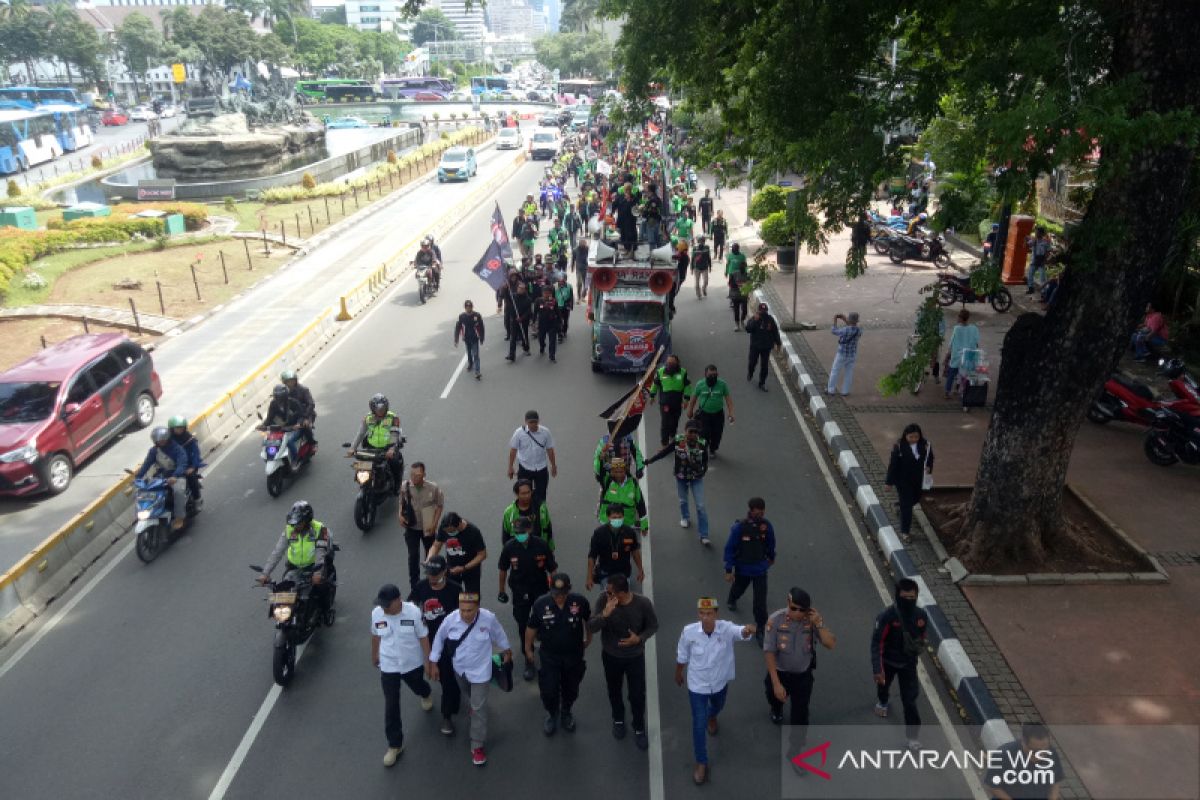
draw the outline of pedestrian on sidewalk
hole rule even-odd
[[[712,266],[712,258],[711,251],[706,242],[706,237],[702,235],[698,237],[692,260],[691,267],[695,276],[695,282],[696,294],[698,298],[706,297],[710,273]]]
[[[766,383],[769,357],[773,348],[777,352],[782,349],[782,340],[778,324],[770,314],[767,304],[760,302],[755,316],[746,323],[745,328],[750,337],[749,357],[747,371],[747,381],[752,380],[757,363],[759,374],[757,386],[762,391],[767,391]]]
[[[542,295],[537,301],[535,308],[537,323],[539,350],[539,355],[544,355],[549,344],[549,362],[556,362],[557,345],[559,338],[560,315],[552,284],[548,283],[542,287]]]
[[[444,558],[447,563],[450,577],[469,591],[474,592],[479,591],[482,564],[487,558],[486,546],[480,529],[452,510],[442,520],[440,529],[426,559],[426,564],[438,557]]]
[[[529,519],[519,518],[514,521],[514,536],[504,546],[499,557],[498,602],[504,604],[509,602],[508,588],[512,591],[513,616],[518,628],[518,641],[524,642],[526,628],[533,602],[547,591],[550,577],[557,569],[557,564],[547,543],[539,537],[532,536]],[[532,659],[526,657],[524,679],[531,682],[535,675]]]
[[[541,426],[538,411],[530,409],[525,415],[525,425],[518,427],[510,438],[510,447],[508,461],[507,475],[510,480],[515,476],[531,480],[533,484],[533,501],[538,504],[545,501],[548,495],[548,485],[551,477],[557,477],[556,455],[554,441],[550,430]],[[515,461],[517,469],[513,470]]]
[[[831,333],[838,338],[838,346],[834,361],[830,369],[826,393],[835,394],[838,375],[842,374],[842,397],[849,396],[851,387],[858,343],[861,336],[861,330],[858,326],[859,316],[858,312],[851,312],[847,315],[839,314],[835,315],[831,329]],[[839,326],[838,320],[844,321],[845,325]]]
[[[728,685],[735,677],[734,642],[749,641],[756,633],[756,625],[738,626],[731,622],[717,619],[718,603],[714,597],[700,597],[697,603],[699,621],[684,627],[677,646],[675,680],[677,686],[685,686],[685,675],[691,709],[693,747],[696,764],[693,775],[694,782],[698,785],[705,783],[709,776],[707,745],[707,735],[717,735],[719,728],[718,717],[726,702]]]
[[[919,694],[919,685],[917,671],[920,653],[924,650],[928,619],[925,611],[917,606],[919,587],[913,579],[905,578],[898,581],[894,604],[886,608],[877,616],[870,644],[872,669],[877,689],[876,716],[887,717],[889,712],[889,689],[893,679],[898,678],[905,722],[907,742],[910,749],[920,749],[918,737],[921,721],[916,702]]]
[[[932,475],[934,456],[931,445],[925,437],[919,425],[911,423],[904,428],[901,438],[893,445],[886,476],[886,487],[896,489],[900,508],[901,537],[906,542],[911,541],[910,533],[914,507],[919,501],[923,490],[932,487]]]
[[[748,271],[746,256],[741,252],[739,243],[734,243],[726,260],[725,272],[729,289],[728,293],[735,322],[735,332],[740,332],[746,320],[748,309],[748,296],[743,290],[750,278]]]
[[[650,403],[658,401],[660,412],[660,444],[665,446],[671,442],[676,434],[683,407],[691,395],[691,382],[686,369],[682,367],[678,355],[672,354],[667,357],[665,364],[656,371],[650,389]]]
[[[717,366],[710,364],[705,367],[705,379],[694,387],[691,400],[687,409],[688,419],[695,419],[701,424],[700,435],[706,441],[710,458],[716,459],[722,439],[727,410],[729,423],[733,424],[735,419],[731,392],[726,382],[720,379]]]
[[[466,350],[468,371],[473,371],[477,380],[481,379],[480,360],[480,347],[483,343],[485,334],[482,316],[474,311],[472,301],[468,300],[464,304],[464,312],[459,315],[454,332],[454,346],[457,347],[461,337]]]
[[[637,582],[643,583],[645,576],[640,549],[640,539],[636,529],[625,525],[624,506],[614,503],[606,507],[607,521],[594,529],[589,546],[585,588],[590,591],[597,583],[603,587],[612,575],[621,574],[627,579],[632,578],[632,566],[637,565]]]
[[[469,697],[470,713],[470,742],[473,764],[480,766],[486,764],[487,758],[485,749],[488,717],[487,701],[493,668],[492,649],[500,650],[503,663],[512,663],[512,652],[502,626],[493,612],[480,608],[478,593],[461,593],[458,609],[446,617],[435,638],[430,656],[429,669],[431,678],[440,679],[439,663],[446,652],[461,692]]]
[[[431,644],[445,618],[458,609],[458,597],[463,590],[460,584],[447,578],[447,560],[442,555],[431,555],[424,564],[425,577],[411,591],[407,600],[421,610]],[[460,711],[461,694],[448,658],[443,653],[438,680],[442,688],[440,708],[442,719],[440,731],[443,735],[454,735],[453,717]]]
[[[706,188],[703,196],[699,201],[698,206],[702,224],[702,230],[705,235],[709,234],[713,216],[713,212],[714,206],[713,199],[710,195],[710,190]]]
[[[597,600],[595,611],[587,623],[590,631],[601,633],[602,659],[612,716],[612,736],[619,740],[626,737],[625,711],[622,689],[626,683],[636,746],[644,752],[649,746],[646,724],[646,682],[645,643],[658,631],[658,621],[653,604],[648,598],[633,593],[625,576],[619,573],[610,576],[603,592]]]
[[[710,546],[708,518],[706,507],[703,481],[708,467],[708,455],[707,444],[700,434],[700,423],[693,419],[687,422],[684,435],[678,435],[658,452],[645,461],[648,466],[670,454],[674,454],[674,471],[680,508],[680,528],[690,528],[689,490],[695,501],[700,541],[703,546]]]
[[[444,494],[434,482],[425,479],[425,465],[421,462],[413,462],[409,469],[409,479],[401,482],[399,519],[404,528],[404,537],[408,553],[408,568],[411,588],[418,582],[421,564],[433,546],[444,508]]]
[[[379,591],[376,605],[372,612],[372,630],[371,651],[372,663],[380,672],[382,689],[385,699],[385,733],[388,745],[383,761],[384,766],[392,767],[404,750],[404,742],[400,703],[400,687],[405,683],[419,697],[422,710],[428,712],[433,708],[432,689],[423,674],[430,655],[429,633],[421,612],[414,604],[404,602],[399,588],[392,584],[385,584]]]
[[[716,215],[711,224],[709,230],[713,239],[714,257],[721,260],[725,255],[725,248],[728,231],[728,224],[723,214],[723,210],[717,210]]]
[[[535,638],[541,642],[538,676],[540,698],[547,713],[542,730],[547,737],[553,735],[560,724],[566,732],[575,732],[576,724],[571,710],[579,695],[579,687],[586,671],[585,651],[594,636],[586,624],[592,614],[587,598],[571,591],[571,581],[569,575],[560,572],[552,576],[549,592],[538,598],[533,605],[523,644],[527,661],[533,662]]]
[[[748,587],[753,587],[752,609],[761,645],[767,619],[766,601],[767,595],[767,574],[776,557],[776,536],[772,525],[765,517],[765,501],[759,497],[752,497],[748,502],[748,512],[746,518],[733,522],[724,550],[725,581],[731,584],[727,602],[728,609],[733,613],[737,610],[736,602],[745,592]]]
[[[950,399],[952,391],[955,387],[955,381],[963,364],[964,350],[978,350],[980,341],[980,333],[978,327],[974,324],[969,323],[970,313],[968,309],[962,308],[958,314],[958,321],[952,330],[949,342],[946,365],[946,376],[944,388],[944,399]]]
[[[799,587],[789,589],[787,606],[773,613],[768,620],[763,646],[767,672],[764,685],[772,723],[782,725],[784,721],[783,710],[785,702],[791,701],[788,722],[792,726],[790,748],[798,752],[804,751],[809,721],[809,705],[814,684],[814,671],[817,665],[816,646],[817,642],[830,651],[836,646],[836,638],[825,626],[822,616],[812,605],[808,592]]]
[[[1027,276],[1027,294],[1033,294],[1038,283],[1035,277],[1040,273],[1041,283],[1045,283],[1047,279],[1047,268],[1049,255],[1053,244],[1045,227],[1039,225],[1035,231],[1035,235],[1029,240],[1028,245],[1030,257],[1030,263]]]

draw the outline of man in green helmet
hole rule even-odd
[[[175,415],[168,420],[168,427],[171,432],[171,438],[187,453],[188,465],[185,477],[188,492],[194,500],[194,508],[198,511],[202,506],[200,477],[199,469],[207,464],[203,463],[198,439],[189,431],[187,419],[181,415]]]

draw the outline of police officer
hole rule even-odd
[[[557,573],[552,576],[549,593],[542,595],[533,604],[523,643],[527,663],[533,660],[535,638],[541,641],[540,655],[539,688],[543,705],[547,713],[543,728],[545,736],[553,735],[559,724],[568,732],[574,732],[576,725],[571,709],[579,693],[579,687],[586,670],[584,654],[593,637],[586,624],[591,615],[589,602],[582,595],[571,592],[571,581],[566,573]]]
[[[691,396],[690,380],[677,355],[668,355],[666,364],[657,370],[651,388],[651,402],[658,398],[661,413],[660,444],[664,446],[671,442],[676,434],[679,421],[685,399]]]
[[[827,629],[820,613],[813,607],[808,592],[799,587],[791,587],[787,597],[787,607],[775,612],[769,617],[763,645],[767,674],[764,681],[766,698],[770,709],[770,717],[773,724],[780,725],[784,722],[783,707],[787,699],[791,701],[789,724],[795,739],[790,743],[793,750],[803,751],[809,720],[809,707],[814,681],[813,673],[817,663],[816,646],[818,642],[829,651],[835,648],[836,640],[832,632]]]
[[[264,585],[270,582],[271,573],[286,553],[286,568],[284,579],[299,583],[304,574],[311,574],[312,598],[324,610],[324,620],[327,625],[332,623],[333,592],[329,585],[336,579],[336,572],[333,567],[333,541],[328,527],[315,519],[312,505],[303,499],[294,503],[288,515],[285,529],[265,563],[257,580]]]
[[[548,545],[539,537],[532,537],[530,521],[520,516],[513,522],[514,536],[503,548],[498,560],[499,576],[498,602],[507,603],[510,598],[505,588],[512,588],[513,615],[518,627],[518,641],[525,641],[526,628],[534,601],[547,591],[550,576],[557,568],[557,563]],[[527,654],[523,676],[526,681],[532,681],[536,675],[532,660]]]
[[[371,413],[365,416],[358,433],[346,455],[347,459],[352,457],[362,443],[372,450],[384,450],[393,480],[393,495],[399,495],[403,471],[403,459],[399,452],[404,444],[398,415],[390,411],[388,398],[381,393],[376,393],[369,401],[369,409]]]
[[[188,464],[185,474],[187,489],[193,501],[194,508],[197,512],[202,508],[201,487],[199,469],[206,465],[202,460],[199,443],[195,436],[190,433],[187,419],[181,415],[175,415],[170,418],[168,423],[173,441],[184,449],[187,456]]]
[[[748,587],[753,586],[753,612],[756,625],[758,642],[762,644],[767,618],[766,606],[767,584],[767,574],[776,557],[776,541],[773,527],[765,517],[765,502],[760,496],[749,499],[747,517],[733,523],[724,551],[725,580],[732,584],[728,595],[727,606],[730,611],[736,611],[736,600],[741,597]]]

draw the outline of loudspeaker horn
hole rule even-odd
[[[607,260],[613,261],[617,251],[602,240],[596,240],[592,249],[592,263],[598,263]]]
[[[594,270],[591,279],[591,286],[598,291],[608,291],[612,289],[616,286],[618,279],[617,273],[614,269],[606,267],[601,267]]]
[[[671,244],[668,243],[650,251],[650,262],[661,262],[670,264],[675,251]]]
[[[666,270],[655,270],[651,273],[648,283],[648,287],[655,295],[664,295],[670,292],[674,284],[675,276],[673,272]]]
[[[587,227],[589,234],[597,235],[601,234],[602,226],[599,216],[595,215],[588,220]]]

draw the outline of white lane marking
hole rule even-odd
[[[856,519],[843,497],[826,461],[825,453],[818,446],[784,376],[772,358],[771,368],[782,387],[785,396],[806,442],[845,523],[851,538],[855,544],[880,598],[887,604],[893,601],[876,563],[858,532]],[[923,662],[919,662],[919,681],[941,726],[953,750],[960,751],[965,748],[955,730],[940,696],[934,689],[932,682]],[[986,800],[986,796],[975,772],[963,769],[962,773],[967,784],[976,800]]]
[[[665,793],[658,676],[657,669],[657,642],[660,637],[656,635],[650,639],[645,648],[648,665],[646,671],[647,693],[647,731],[649,738],[649,800],[663,800]],[[642,584],[642,592],[653,604],[653,575],[651,539],[655,535],[652,530],[650,535],[642,539],[642,559],[646,578]],[[639,481],[648,512],[650,504],[648,477],[644,476]],[[642,454],[646,452],[644,425],[638,425],[638,447]]]
[[[448,396],[454,384],[466,365],[467,359],[466,355],[464,354],[441,394],[439,399],[446,399]]]
[[[209,796],[209,800],[221,800],[225,795],[272,710],[282,693],[282,688],[277,684],[272,686],[263,702],[256,713],[229,762]],[[307,646],[307,642],[297,648],[294,662],[298,664]]]

